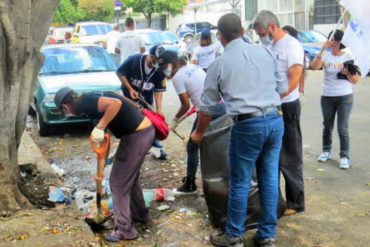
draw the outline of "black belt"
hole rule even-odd
[[[233,118],[234,121],[236,122],[243,121],[243,120],[257,117],[261,117],[261,116],[273,114],[273,113],[281,111],[281,107],[279,106],[275,106],[273,107],[269,107],[263,108],[260,110],[254,112],[243,114],[238,115]]]

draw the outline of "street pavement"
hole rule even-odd
[[[296,215],[281,218],[278,223],[277,232],[277,247],[310,247],[315,246],[320,247],[338,246],[370,247],[370,187],[369,146],[367,142],[370,137],[370,116],[369,112],[370,78],[362,79],[354,88],[354,107],[350,118],[351,152],[352,169],[346,170],[339,170],[339,138],[335,128],[333,135],[333,143],[332,158],[325,163],[319,163],[315,160],[321,151],[322,119],[320,105],[321,84],[323,77],[322,71],[307,71],[305,91],[306,105],[302,110],[301,122],[304,150],[304,173],[306,197],[306,211]],[[88,140],[89,131],[85,129],[80,134],[73,130],[71,135],[64,132],[47,138],[41,138],[34,131],[32,136],[45,156],[66,170],[66,182],[77,187],[85,187],[80,184],[90,180],[89,188],[94,189],[91,174],[96,170],[95,155],[91,150]],[[174,188],[180,184],[181,176],[185,174],[186,168],[186,155],[184,142],[171,132],[169,138],[163,142],[165,149],[173,159],[169,161],[155,161],[148,157],[143,165],[141,179],[144,188],[154,188],[159,187]],[[191,223],[193,228],[198,232],[188,233],[185,237],[177,238],[183,232],[183,228],[169,227],[170,234],[165,232],[163,226],[160,231],[173,238],[170,244],[188,241],[193,246],[210,246],[203,242],[193,242],[201,234],[205,236],[209,234],[209,230],[203,221],[201,226],[198,220]],[[167,90],[164,94],[163,105],[167,121],[170,122],[180,105],[179,100],[171,83],[168,81]],[[194,114],[177,127],[179,132],[188,137],[195,115]],[[151,241],[155,237],[160,246],[167,246],[165,237],[160,241],[161,235],[150,235],[146,242]],[[245,236],[247,245],[252,244],[251,240],[254,230],[247,232]],[[197,208],[203,200],[200,195],[193,210],[206,214]],[[160,223],[166,222],[167,216],[163,214],[155,219]],[[191,210],[193,197],[188,202],[184,202]],[[281,184],[282,192],[284,184],[283,178]],[[158,230],[150,228],[153,234]],[[135,242],[126,246],[136,246]],[[183,246],[174,244],[170,246]]]

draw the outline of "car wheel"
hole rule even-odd
[[[194,37],[192,36],[194,35],[188,34],[184,36],[184,42],[187,42],[185,43],[190,44],[193,40]]]
[[[311,59],[309,53],[306,52],[304,55],[304,63],[305,69],[310,69],[311,67]]]
[[[37,127],[38,131],[41,137],[42,136],[46,136],[50,134],[50,129],[48,124],[44,122],[44,121],[41,114],[40,114],[39,110],[36,110]]]

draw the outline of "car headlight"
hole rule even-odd
[[[42,101],[45,103],[50,103],[54,102],[54,100],[55,94],[47,94],[43,99]]]

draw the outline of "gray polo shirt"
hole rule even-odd
[[[201,99],[200,107],[203,112],[208,115],[214,115],[217,111],[217,103],[223,98],[226,107],[227,115],[234,116],[244,114],[256,111],[262,108],[281,105],[280,94],[288,90],[288,85],[285,72],[280,68],[275,58],[269,50],[261,46],[248,44],[240,38],[232,41],[226,46],[224,53],[213,62],[208,68],[203,95]]]

